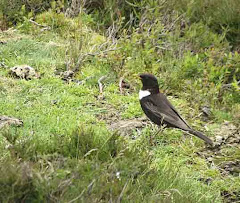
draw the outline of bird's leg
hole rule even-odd
[[[160,128],[155,135],[155,136],[159,134],[165,127],[164,122],[163,124],[164,117],[161,118]]]
[[[162,117],[160,126],[161,126],[159,129],[153,136],[150,134],[150,145],[156,145],[156,143],[153,143],[153,138],[155,138],[161,131],[162,133],[162,131],[164,127],[162,124],[163,124],[163,119],[165,118]]]
[[[153,144],[156,145],[157,143],[158,142],[153,143],[153,138],[157,136],[161,131],[162,133],[163,128],[161,126],[159,130],[158,128],[158,131],[153,135],[154,136],[150,135],[150,142],[152,146]]]
[[[164,117],[162,117],[161,121],[161,125],[159,126],[161,126],[159,130],[153,135],[155,136],[150,135],[150,144],[153,145],[153,138],[155,137],[163,130],[164,126],[163,125],[162,126]],[[154,144],[156,144],[155,142]]]
[[[160,128],[154,135],[153,137],[157,136],[162,130],[162,128]]]
[[[150,146],[153,146],[153,137],[151,131],[149,137],[149,142]],[[152,131],[154,127],[154,126],[151,122],[152,127],[151,125]]]

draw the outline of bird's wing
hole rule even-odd
[[[190,128],[191,128],[187,123],[178,112],[175,108],[170,102],[164,94],[160,93],[161,102],[162,101],[166,102],[166,103],[175,113],[175,114],[179,115],[178,116],[185,124],[187,126]]]
[[[146,97],[142,103],[142,104],[146,110],[144,111],[150,112],[148,113],[154,114],[155,118],[157,117],[160,121],[161,122],[162,121],[174,127],[180,128],[186,130],[191,128],[188,125],[182,118],[176,110],[167,99],[164,95],[160,93],[150,97]]]

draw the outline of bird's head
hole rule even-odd
[[[142,90],[156,89],[158,90],[159,88],[157,79],[154,75],[147,73],[142,73],[144,74],[140,74],[139,76],[141,80],[143,85]]]

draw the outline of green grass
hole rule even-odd
[[[21,34],[17,32],[10,34],[1,34],[2,38],[8,39],[7,44],[0,46],[0,60],[5,62],[7,68],[0,67],[0,109],[1,115],[6,115],[22,119],[25,124],[21,127],[7,127],[0,130],[0,202],[22,201],[27,202],[75,202],[107,202],[111,201],[138,202],[222,202],[221,192],[225,190],[230,191],[239,191],[239,178],[229,174],[224,176],[216,165],[212,164],[199,154],[204,148],[203,142],[195,137],[191,137],[178,130],[168,129],[158,134],[154,139],[157,144],[153,146],[149,144],[149,136],[157,132],[157,127],[146,126],[138,133],[134,128],[132,133],[137,138],[132,140],[130,136],[121,136],[115,132],[111,132],[107,127],[107,120],[117,120],[132,119],[143,116],[139,103],[137,94],[140,84],[132,79],[132,73],[143,71],[156,71],[157,63],[153,64],[152,69],[147,65],[135,70],[137,64],[141,65],[145,62],[154,60],[154,54],[149,56],[150,52],[142,52],[135,58],[129,58],[121,73],[125,72],[133,89],[128,95],[121,95],[118,89],[119,73],[113,66],[116,60],[109,57],[117,57],[117,51],[106,56],[92,56],[82,64],[76,78],[81,80],[91,76],[84,84],[80,85],[73,82],[67,83],[54,74],[55,70],[64,69],[66,57],[65,49],[73,44],[53,30],[46,34],[34,35]],[[189,78],[192,73],[189,68],[197,63],[201,66],[202,61],[195,56],[187,55],[183,62],[180,58],[177,65],[185,64],[184,70],[187,76],[180,85],[172,90],[173,95],[170,100],[195,129],[205,130],[199,116],[199,104],[195,101],[204,100],[205,88],[200,96],[201,89],[195,79]],[[20,64],[28,64],[41,73],[42,78],[27,81],[11,78],[8,74],[8,68]],[[216,106],[213,123],[207,124],[206,134],[213,137],[214,130],[220,127],[222,121],[233,119],[232,112],[227,113]],[[104,100],[99,99],[98,79],[103,75],[107,75],[104,85]],[[240,158],[236,150],[225,148],[224,157],[221,153],[221,158],[230,157],[234,160]],[[84,50],[90,50],[94,45],[87,42],[75,55]],[[165,78],[159,82],[167,92],[165,82],[175,87]],[[133,54],[139,51],[131,40],[127,49],[134,48]],[[203,180],[211,177],[212,181],[208,186]],[[192,79],[192,87],[188,89],[189,79]],[[159,75],[163,77],[171,72],[167,71]],[[95,34],[91,32],[89,38],[94,38]],[[174,97],[181,95],[181,99]]]

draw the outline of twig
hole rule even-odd
[[[99,150],[97,149],[91,149],[91,150],[87,152],[84,156],[85,157],[86,157],[92,153],[92,152],[97,151]]]
[[[101,82],[105,79],[107,78],[106,74],[105,76],[101,76],[98,81],[99,89],[100,94],[99,97],[100,98],[102,99],[103,97],[103,84]]]
[[[84,190],[82,190],[81,194],[75,198],[68,202],[68,203],[72,203],[81,198],[84,193],[86,190],[85,188]],[[97,179],[93,179],[93,181],[91,181],[91,182],[87,187],[88,190],[90,190],[96,180]]]
[[[15,32],[18,30],[13,28],[15,27],[13,27],[6,30],[1,31],[4,33]]]
[[[123,196],[125,190],[128,184],[129,180],[127,180],[119,196],[117,200],[117,203],[120,203]]]
[[[49,26],[42,28],[40,31],[42,32],[46,30],[50,30],[51,28]]]
[[[112,196],[112,188],[110,188],[110,198],[109,203],[113,203]]]
[[[85,191],[85,190],[86,189],[82,190],[81,194],[75,198],[68,202],[69,203],[75,202],[77,200],[81,198]]]
[[[112,51],[114,51],[119,49],[121,48],[109,48],[111,49],[104,50],[100,52],[90,53],[85,54],[88,56],[94,56],[106,53]]]
[[[46,29],[51,29],[51,27],[49,26],[42,25],[38,23],[31,19],[29,19],[29,23],[30,22],[35,25],[41,27],[45,28]]]
[[[119,30],[119,29],[116,25],[115,27],[115,22],[113,22],[113,24],[107,29],[107,33],[106,34],[110,40],[111,39],[113,41],[115,41],[116,35]]]
[[[96,180],[97,179],[93,179],[93,181],[88,185],[87,189],[87,193],[90,195],[94,184]]]
[[[232,84],[230,83],[228,84],[223,84],[222,87],[223,90],[228,89],[232,87]],[[240,79],[238,82],[237,80],[237,85],[240,85]]]
[[[86,77],[86,78],[82,80],[77,82],[77,84],[81,85],[82,84],[86,82],[88,80],[92,78],[93,78],[93,76],[90,76]]]

